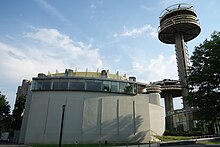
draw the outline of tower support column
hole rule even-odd
[[[188,66],[187,61],[188,57],[186,52],[186,48],[184,40],[184,35],[183,37],[182,33],[179,33],[175,34],[175,43],[176,49],[177,63],[179,76],[182,86],[182,91],[183,103],[183,107],[187,109],[189,108],[189,107],[186,101],[186,97],[188,96],[188,92],[187,85],[188,87],[187,80],[187,74]]]
[[[174,111],[173,103],[172,94],[170,93],[166,93],[165,98],[164,96],[165,104],[166,116],[167,116],[173,111]]]

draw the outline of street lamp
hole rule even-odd
[[[61,147],[62,141],[63,125],[64,118],[65,110],[65,106],[67,105],[62,105],[62,116],[61,121],[60,134],[59,143],[59,147]]]

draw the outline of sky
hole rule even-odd
[[[107,69],[112,73],[119,71],[120,75],[134,76],[137,77],[137,81],[148,83],[165,79],[178,79],[175,51],[174,45],[165,44],[159,41],[158,36],[159,16],[164,9],[174,4],[181,3],[188,3],[194,6],[194,8],[199,18],[202,30],[199,36],[188,43],[189,54],[192,55],[195,46],[197,46],[207,38],[209,39],[211,34],[215,30],[220,31],[220,17],[219,0],[202,1],[198,0],[18,0],[0,0],[0,90],[7,98],[12,108],[16,97],[17,86],[21,85],[23,79],[31,80],[33,76],[36,77],[38,73],[55,73],[56,70],[63,72],[67,69],[77,69],[77,71],[94,71]],[[181,108],[181,99],[174,99],[174,105],[176,109]]]

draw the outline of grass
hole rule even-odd
[[[214,142],[210,141],[205,142],[199,143],[200,144],[210,145],[215,144],[220,144],[220,142],[216,142],[212,141]]]
[[[73,144],[71,145],[62,145],[62,147],[99,147],[99,145],[97,144],[76,144],[78,145]],[[57,147],[60,145],[31,145],[31,147]],[[105,145],[100,145],[103,147],[108,147]]]
[[[68,145],[62,145],[62,147],[100,147],[100,145],[98,144],[79,144],[75,145],[77,144],[71,144],[73,145],[70,144]],[[28,145],[31,147],[59,147],[59,145],[49,145],[51,144],[47,145],[39,145],[41,144],[37,145],[39,144],[36,144],[32,145]],[[114,144],[109,144],[107,145],[101,144],[101,147],[107,147],[114,146]],[[115,144],[115,146],[118,146],[121,145],[119,146],[124,145],[125,146],[127,144]],[[131,145],[136,145],[134,144],[128,144]]]
[[[163,142],[176,141],[186,140],[190,140],[193,139],[193,136],[155,136]],[[220,144],[220,142],[212,141],[208,141],[204,142],[199,142],[198,144],[211,145],[214,144],[212,145],[216,144]]]
[[[186,140],[188,140],[192,139],[192,137],[184,136],[155,136],[163,142],[174,141]]]

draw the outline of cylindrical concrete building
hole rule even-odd
[[[65,105],[65,113],[63,121],[63,144],[74,144],[76,141],[80,144],[97,144],[100,142],[104,143],[106,141],[110,143],[134,143],[149,142],[152,135],[162,135],[165,129],[164,108],[160,106],[160,96],[157,91],[151,92],[148,94],[143,94],[143,89],[146,88],[147,84],[137,82],[136,80],[129,80],[116,74],[111,74],[107,71],[100,72],[74,72],[68,73],[68,69],[65,73],[60,73],[49,75],[39,74],[38,77],[33,78],[31,89],[28,94],[25,107],[25,112],[22,124],[21,133],[19,139],[20,143],[31,144],[58,144],[62,118],[62,106]]]

